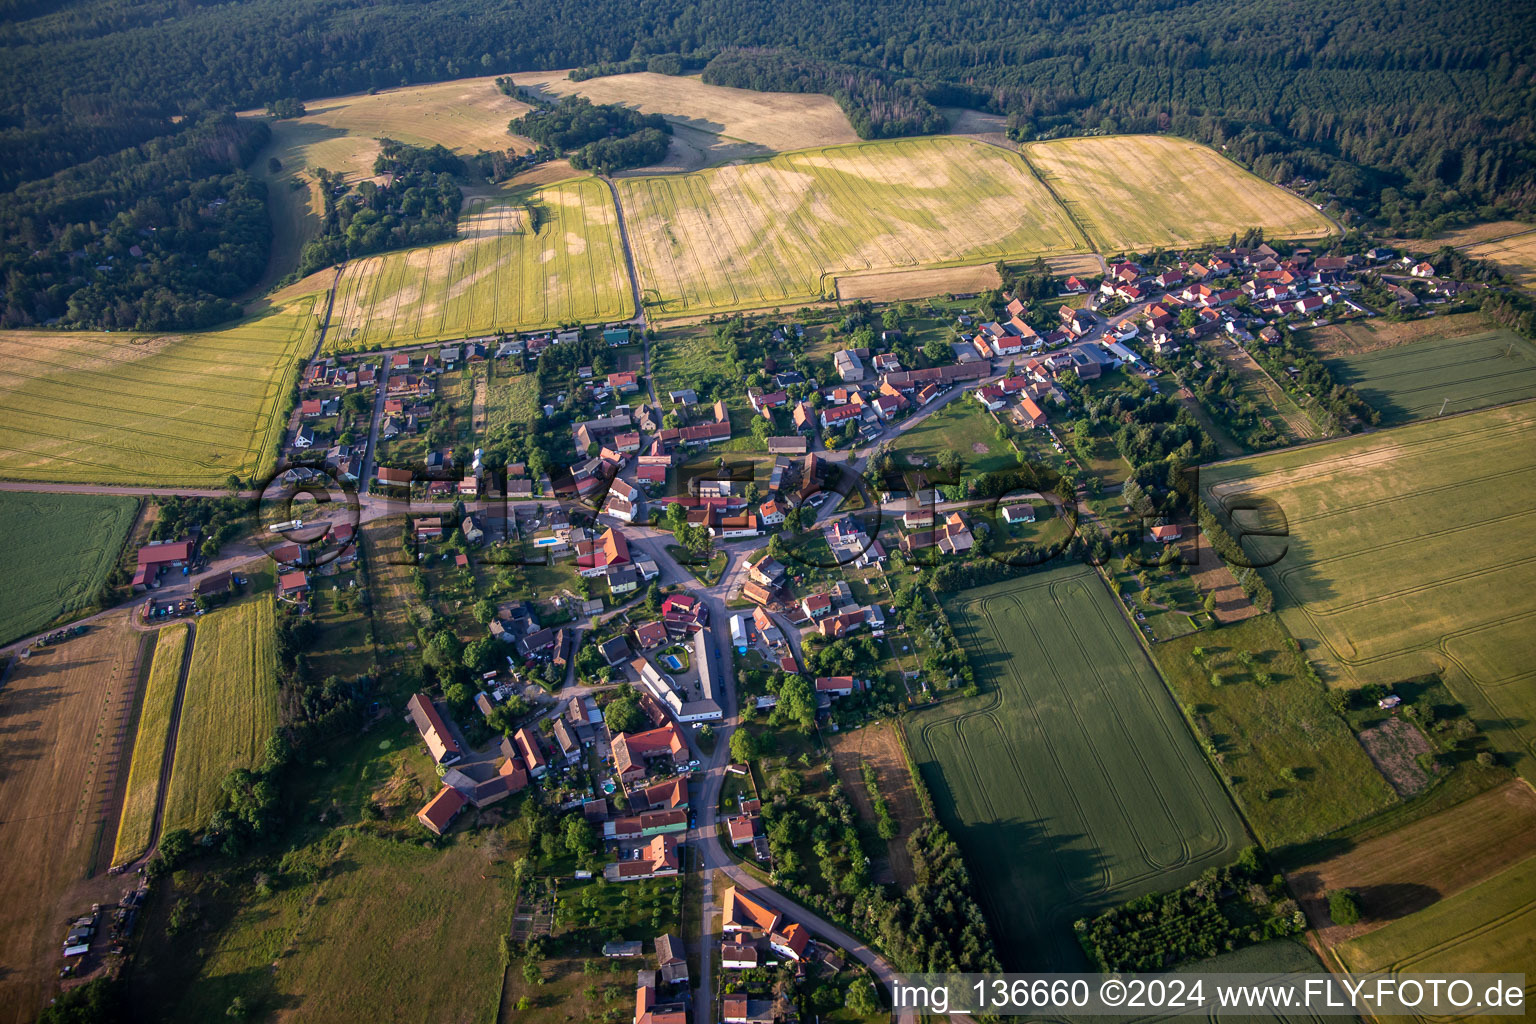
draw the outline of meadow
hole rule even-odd
[[[92,867],[101,827],[116,824],[102,821],[103,794],[111,789],[112,735],[138,681],[136,664],[141,638],[128,626],[126,614],[115,614],[95,623],[87,634],[12,663],[0,693],[0,730],[6,737],[0,749],[0,798],[6,811],[0,823],[0,855],[7,867],[0,881],[0,964],[0,1023],[31,1024],[58,982],[60,924],[90,906],[68,895]]]
[[[537,420],[541,413],[537,375],[533,373],[510,375],[505,372],[500,363],[492,364],[491,376],[488,382],[485,407],[486,429],[492,431],[506,427],[517,427]]]
[[[278,413],[303,360],[310,356],[318,327],[313,295],[252,319],[214,331],[184,334],[0,331],[0,387],[7,413],[0,427],[0,478],[71,483],[153,484],[163,486],[223,486],[227,475],[261,476],[273,465],[285,423]]]
[[[1243,504],[1243,495],[1262,495],[1274,503],[1266,513],[1237,512],[1239,525],[1285,530],[1284,537],[1251,538],[1246,545],[1273,590],[1281,620],[1331,686],[1385,685],[1436,671],[1522,775],[1536,775],[1536,649],[1536,556],[1514,542],[1536,527],[1536,448],[1529,442],[1536,423],[1536,405],[1525,403],[1207,467],[1201,483],[1218,512]]]
[[[338,286],[325,348],[329,352],[345,352],[571,324],[623,320],[633,315],[633,300],[618,231],[617,214],[606,186],[594,178],[586,178],[526,191],[515,197],[467,201],[460,218],[457,240],[364,258],[346,265]]]
[[[1263,614],[1212,632],[1188,636],[1154,646],[1154,658],[1210,754],[1214,756],[1258,840],[1270,848],[1321,836],[1397,802],[1396,795],[1355,738],[1346,722],[1326,704],[1324,687],[1306,678],[1304,658],[1287,647],[1288,636],[1275,616]]]
[[[982,264],[1083,251],[1088,246],[1068,217],[1015,154],[961,137],[933,137],[809,149],[684,175],[630,177],[617,182],[645,301],[657,315],[673,317],[810,302],[832,293],[834,276],[880,270]]]
[[[96,608],[140,506],[137,498],[20,492],[0,494],[0,529],[12,558],[12,571],[7,585],[0,594],[0,645],[39,631],[61,617],[76,615]]]
[[[1536,981],[1528,973],[1536,958],[1536,857],[1530,857],[1477,885],[1378,930],[1339,945],[1334,952],[1351,972],[1380,971],[1420,975],[1462,972],[1523,972],[1527,974],[1526,1001],[1536,992]],[[1435,1016],[1437,1022],[1462,1018]]]
[[[1353,387],[1370,406],[1380,412],[1382,425],[1394,425],[1431,417],[1536,397],[1536,346],[1507,328],[1494,328],[1470,334],[1424,340],[1331,359],[1328,364],[1338,382]]]
[[[185,655],[189,629],[186,624],[171,624],[158,632],[148,678],[142,697],[121,815],[118,823],[112,864],[126,864],[136,859],[147,850],[151,837],[158,794],[158,786],[166,747],[170,739],[175,699]]]
[[[1019,464],[1010,442],[996,438],[998,424],[982,406],[966,395],[960,393],[947,404],[931,413],[918,425],[900,435],[892,452],[911,466],[936,466],[940,452],[952,449],[962,457],[962,474],[977,475],[1014,468]]]
[[[1138,895],[1185,884],[1206,868],[1231,862],[1248,839],[1236,812],[1207,765],[1157,674],[1133,638],[1110,594],[1090,567],[1071,565],[950,596],[945,605],[977,673],[982,693],[915,712],[906,727],[912,750],[941,820],[960,842],[1007,969],[1026,963],[1041,971],[1080,970],[1084,962],[1070,923]]]
[[[184,695],[171,778],[163,816],[163,830],[200,827],[220,804],[222,780],[233,769],[258,765],[267,739],[276,732],[278,716],[273,602],[265,595],[210,612],[199,619]]]
[[[1225,241],[1234,233],[1261,226],[1271,238],[1323,239],[1335,230],[1329,221],[1306,201],[1246,171],[1208,147],[1170,136],[1135,135],[1073,138],[1026,144],[1023,154],[1101,253],[1137,252]]]

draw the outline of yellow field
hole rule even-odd
[[[267,181],[274,229],[274,250],[268,273],[250,294],[261,294],[296,265],[300,249],[318,231],[321,203],[313,173],[319,167],[342,175],[349,184],[371,176],[381,137],[424,147],[440,144],[468,157],[480,151],[505,150],[530,151],[530,141],[508,134],[507,123],[530,108],[500,92],[493,77],[479,77],[320,100],[307,104],[304,118],[271,120],[272,142],[252,163],[250,171]],[[278,172],[268,169],[272,156],[282,163]],[[242,116],[266,116],[260,111],[246,111]]]
[[[505,331],[537,329],[567,323],[623,320],[633,315],[633,301],[610,193],[598,179],[586,178],[529,191],[526,200],[477,200],[466,204],[458,240],[365,258],[347,265],[339,284],[326,343],[327,351],[350,351]],[[538,210],[538,235],[529,235],[527,201]]]
[[[597,103],[619,103],[639,109],[643,113],[660,113],[675,124],[778,152],[855,142],[859,139],[836,101],[822,94],[763,92],[704,84],[697,76],[677,77],[645,72],[596,78],[572,83],[563,71],[513,75],[515,83],[554,97],[577,94]]]
[[[1465,246],[1464,251],[1469,255],[1497,263],[1514,282],[1526,287],[1536,287],[1536,230],[1526,230],[1508,236]]]
[[[0,331],[0,392],[7,413],[0,420],[0,478],[62,482],[219,486],[228,474],[259,475],[272,465],[284,426],[277,415],[279,401],[288,393],[300,363],[310,355],[318,326],[312,297],[222,330],[187,334]]]
[[[806,150],[748,164],[721,167],[688,175],[626,178],[617,183],[646,301],[660,315],[678,316],[815,301],[834,289],[829,277],[875,270],[955,266],[1078,252],[1087,246],[1067,215],[1014,154],[960,137],[930,137]]]
[[[1028,144],[1023,153],[1103,253],[1144,251],[1227,240],[1231,233],[1261,226],[1272,238],[1319,239],[1334,230],[1328,220],[1307,202],[1247,172],[1208,147],[1174,137],[1149,135],[1071,138]]]
[[[171,777],[163,819],[163,830],[201,827],[221,801],[221,783],[230,770],[258,765],[267,739],[275,733],[278,719],[273,602],[265,596],[211,612],[199,619],[185,691]]]
[[[113,865],[129,863],[144,853],[148,846],[152,829],[162,761],[169,736],[175,696],[185,652],[188,628],[184,623],[164,627],[158,634],[149,676],[142,699],[123,806],[116,836]]]

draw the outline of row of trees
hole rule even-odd
[[[731,49],[714,58],[703,70],[702,79],[710,84],[766,91],[827,94],[837,101],[860,138],[873,139],[943,132],[949,121],[927,98],[927,88],[914,80],[896,77],[879,70],[805,56],[780,49]]]
[[[1306,928],[1306,918],[1295,901],[1287,896],[1282,875],[1266,876],[1257,848],[1248,847],[1234,865],[1206,869],[1193,883],[1172,892],[1147,894],[1092,919],[1078,920],[1074,926],[1078,939],[1096,967],[1104,972],[1165,970],[1190,960],[1208,958],[1254,943],[1298,934]]]

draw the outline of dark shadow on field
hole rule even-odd
[[[1085,971],[1088,964],[1072,933],[1070,920],[1098,912],[1073,893],[1100,891],[1106,868],[1105,859],[1096,851],[1082,847],[1083,835],[1050,835],[1045,821],[1010,818],[963,822],[955,815],[956,795],[937,762],[920,764],[920,774],[933,799],[940,821],[960,847],[980,904],[988,920],[1004,970]],[[1007,806],[1020,799],[999,780],[985,794],[988,805]]]

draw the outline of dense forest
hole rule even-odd
[[[298,272],[301,276],[343,260],[371,253],[454,238],[463,197],[455,178],[466,171],[462,159],[444,147],[421,148],[385,139],[373,165],[373,174],[383,182],[367,178],[352,188],[324,169],[316,171],[324,204],[321,232],[304,247]]]
[[[0,200],[0,278],[4,283],[0,327],[12,328],[57,322],[66,326],[150,330],[206,327],[239,314],[232,298],[250,286],[265,268],[271,235],[264,184],[241,170],[270,137],[266,124],[210,114],[139,145],[83,162],[21,186]]]
[[[1389,232],[1426,233],[1475,218],[1536,212],[1536,6],[1479,0],[1450,6],[1425,0],[1316,0],[1300,12],[1275,0],[1077,0],[1000,6],[977,0],[915,0],[871,7],[846,0],[789,0],[774,4],[664,0],[627,8],[585,0],[551,0],[535,18],[508,0],[326,0],[191,4],[170,0],[80,0],[60,6],[12,0],[0,5],[0,216],[9,227],[30,218],[33,241],[18,244],[6,231],[7,323],[63,318],[74,323],[197,321],[213,313],[263,244],[244,209],[260,190],[233,174],[248,162],[249,140],[230,127],[228,145],[187,145],[211,113],[267,106],[288,110],[307,99],[459,77],[578,66],[588,75],[641,68],[673,73],[704,67],[715,82],[827,92],[842,103],[862,135],[934,130],[938,106],[974,106],[1007,116],[1016,139],[1107,131],[1171,131],[1210,143],[1274,181],[1307,180]],[[140,152],[156,167],[148,195],[186,231],[194,222],[177,204],[214,187],[234,208],[218,215],[240,258],[191,234],[178,240],[183,264],[99,283],[55,239],[65,231],[100,242],[123,202],[100,160],[137,167]],[[36,188],[57,196],[103,196],[109,209],[79,215],[39,199]],[[583,158],[600,167],[635,158],[628,146],[607,146]],[[185,152],[186,171],[173,187],[167,149]],[[87,281],[97,287],[72,307],[68,295]]]
[[[618,104],[595,104],[581,96],[567,96],[555,103],[544,103],[518,90],[509,79],[499,79],[498,84],[504,92],[515,97],[540,103],[535,109],[509,123],[509,131],[533,140],[539,148],[570,156],[571,165],[580,170],[594,170],[606,174],[614,171],[658,162],[665,156],[672,127],[661,114],[641,114],[637,109]]]

